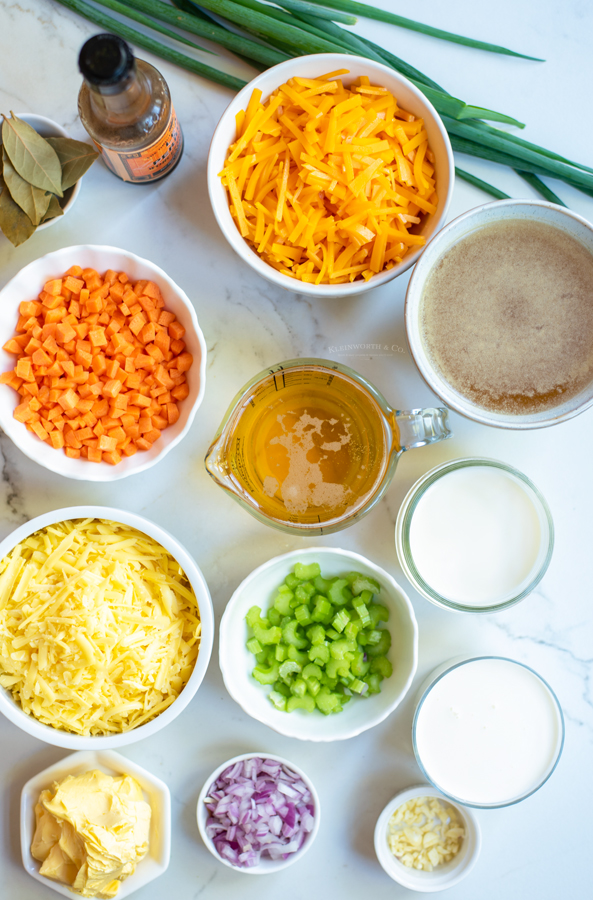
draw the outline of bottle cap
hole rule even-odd
[[[79,69],[86,81],[95,86],[99,87],[115,85],[123,80],[132,70],[134,66],[134,56],[128,44],[122,39],[115,35],[107,33],[102,33],[92,37],[83,45],[79,57]]]

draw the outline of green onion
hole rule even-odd
[[[63,5],[100,26],[140,47],[205,78],[237,91],[244,87],[246,82],[226,73],[213,68],[164,45],[158,41],[135,30],[90,5],[82,0],[57,0]]]
[[[542,181],[535,174],[515,169],[516,173],[525,181],[529,184],[547,200],[558,205],[566,207],[566,204]]]
[[[236,53],[270,66],[275,65],[287,59],[287,55],[278,51],[251,40],[237,35],[214,23],[210,20],[204,21],[180,9],[176,9],[160,0],[124,0],[123,4],[115,0],[98,0],[101,4],[110,8],[120,7],[119,11],[134,19],[134,15],[129,7],[139,10],[156,18],[217,43]]]
[[[349,12],[364,17],[381,21],[444,40],[487,51],[537,61],[545,61],[539,58],[525,55],[494,44],[479,41],[441,30],[369,5],[351,0],[323,0],[323,5],[345,12]],[[321,0],[312,0],[313,3],[317,3]]]
[[[470,184],[481,189],[486,193],[498,199],[509,199],[510,196],[497,188],[469,173],[455,166],[456,175]]]
[[[295,12],[315,15],[320,18],[327,19],[349,25],[355,25],[357,21],[356,17],[351,15],[346,14],[314,5],[306,0],[274,0],[275,4]]]

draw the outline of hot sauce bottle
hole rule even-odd
[[[162,178],[172,171],[180,160],[183,149],[183,136],[172,104],[168,86],[160,72],[147,62],[135,58],[127,42],[114,35],[105,33],[96,35],[84,43],[79,58],[79,68],[84,78],[79,94],[78,104],[81,121],[95,144],[108,168],[123,181],[135,183],[150,183]]]

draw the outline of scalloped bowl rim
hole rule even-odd
[[[226,607],[219,627],[219,663],[225,686],[230,695],[247,714],[283,735],[313,742],[329,742],[354,737],[382,722],[394,711],[408,693],[416,671],[418,659],[418,627],[412,605],[405,591],[389,573],[360,554],[352,551],[331,547],[312,547],[282,554],[267,561],[250,573],[236,589]],[[287,575],[295,562],[320,562],[322,575],[330,557],[335,561],[335,568],[345,572],[357,567],[377,578],[385,590],[381,595],[380,602],[389,607],[392,614],[396,612],[407,632],[405,646],[409,662],[402,669],[399,679],[399,691],[395,690],[396,682],[383,681],[381,693],[365,699],[354,699],[336,716],[323,716],[296,710],[289,714],[274,709],[262,687],[249,677],[254,657],[246,650],[247,626],[241,640],[230,634],[239,607],[247,602],[243,597],[255,593],[253,586],[274,567],[282,568]],[[256,604],[264,607],[272,598],[262,595]],[[394,672],[391,678],[397,677],[399,660],[394,660]],[[274,578],[274,586],[278,585],[285,575]],[[390,686],[392,697],[386,702],[387,690]],[[243,620],[248,607],[241,610]],[[356,718],[356,725],[349,722],[350,718]],[[361,711],[356,715],[355,703]],[[392,631],[395,646],[397,637]],[[370,708],[372,715],[365,715]],[[313,728],[315,723],[322,728]],[[249,604],[256,603],[254,598]]]
[[[30,459],[52,472],[74,480],[94,482],[112,482],[147,470],[159,461],[185,437],[204,398],[206,379],[207,347],[193,305],[183,290],[159,266],[129,251],[105,245],[82,244],[62,248],[40,257],[23,267],[0,291],[0,319],[9,317],[13,308],[17,311],[19,302],[39,293],[43,285],[35,274],[36,270],[54,266],[58,271],[63,271],[84,255],[87,259],[97,255],[96,265],[100,268],[124,268],[128,262],[146,274],[138,277],[148,277],[164,284],[171,295],[167,299],[167,309],[176,306],[183,309],[184,325],[188,326],[184,337],[195,357],[198,350],[200,356],[196,396],[196,362],[189,371],[190,395],[180,403],[180,417],[177,423],[164,430],[162,435],[150,450],[138,453],[131,457],[125,457],[114,467],[104,461],[98,464],[79,459],[69,459],[63,452],[52,449],[27,430],[23,424],[15,420],[12,413],[17,404],[16,395],[11,388],[10,413],[7,400],[0,401],[0,426],[18,448]],[[0,349],[0,359],[3,369],[14,365],[14,356]],[[28,279],[35,282],[35,287],[30,291],[25,287]],[[0,341],[0,345],[14,333],[14,324],[9,335]],[[104,257],[114,263],[98,262]],[[11,298],[6,311],[6,294]]]
[[[207,584],[199,567],[191,555],[175,537],[159,525],[135,513],[111,507],[84,505],[53,510],[32,519],[22,525],[0,542],[0,560],[4,558],[20,541],[46,526],[67,520],[92,517],[109,520],[133,527],[152,538],[168,550],[182,567],[197,597],[202,627],[200,650],[192,673],[184,689],[171,705],[149,722],[127,732],[106,736],[83,736],[64,731],[42,723],[22,710],[12,698],[8,690],[0,687],[0,712],[14,724],[30,735],[48,744],[74,750],[97,750],[121,748],[151,736],[173,721],[188,705],[198,690],[205,676],[212,652],[214,633],[214,618],[212,602]]]

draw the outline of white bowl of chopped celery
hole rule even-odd
[[[20,526],[0,544],[0,712],[27,733],[47,743],[75,750],[96,750],[123,747],[159,731],[180,714],[195,695],[205,675],[212,649],[214,628],[212,603],[207,585],[195,561],[178,540],[155,523],[133,513],[101,506],[80,506],[51,511]]]
[[[386,230],[397,227],[399,222],[415,223],[409,232],[423,237],[427,243],[444,225],[454,186],[454,163],[451,145],[445,128],[438,114],[426,96],[406,78],[388,66],[369,59],[348,54],[326,53],[294,58],[266,70],[246,85],[233,99],[223,114],[213,136],[209,152],[207,176],[211,205],[222,233],[238,256],[263,278],[287,290],[311,296],[332,298],[358,294],[390,281],[413,266],[423,250],[423,245],[409,241],[410,249],[397,251],[392,258],[385,255],[383,266],[376,266],[372,255],[374,238],[385,227],[370,223],[374,231],[367,229],[356,240],[366,252],[365,258],[369,264],[365,275],[351,273],[346,262],[340,268],[346,280],[327,283],[308,282],[299,275],[286,274],[288,262],[274,264],[265,261],[259,253],[267,239],[256,245],[257,234],[250,231],[243,237],[231,212],[227,190],[220,178],[231,145],[237,140],[237,116],[247,110],[254,91],[261,91],[261,103],[265,104],[272,93],[291,78],[318,79],[329,73],[348,72],[342,77],[344,86],[348,87],[361,76],[369,77],[370,85],[386,89],[396,98],[398,110],[405,110],[417,121],[422,119],[433,164],[429,167],[435,183],[436,203],[424,207],[426,214],[414,206],[412,220],[405,215],[410,198],[404,188],[405,197],[390,193],[387,183],[372,188],[372,194],[367,199],[390,197],[398,206],[393,209],[393,217],[384,223]],[[324,229],[339,227],[344,216],[352,218],[352,211],[346,200],[339,200],[338,181],[348,187],[355,184],[354,171],[369,165],[369,156],[360,152],[354,169],[336,163],[339,170],[336,181],[317,185],[325,197],[324,204],[328,214],[322,228],[316,229],[306,250],[296,261],[291,271],[312,251],[311,240],[316,249],[308,259],[326,254],[333,259],[333,251],[322,244]],[[316,147],[327,147],[324,135],[324,125],[331,117],[320,109],[316,120],[321,124],[317,132],[314,121],[308,121],[305,129],[299,116],[297,126],[302,129],[300,141],[297,127],[292,123],[285,137],[294,161],[302,148],[314,154]],[[258,207],[264,206],[269,185],[260,190],[259,172],[253,171],[260,194],[252,196],[248,189],[251,180],[244,171],[238,173],[236,202],[232,200],[235,210],[239,200],[249,216],[255,217]],[[312,219],[316,212],[298,202],[297,194],[302,193],[298,187],[289,198],[288,220]],[[267,122],[262,125],[261,140],[262,166],[269,157],[270,136],[278,136],[279,124]],[[373,132],[373,125],[351,134],[355,126],[344,123],[344,131],[339,131],[338,138],[345,143],[359,138],[363,143],[367,140],[363,135]],[[293,256],[299,245],[297,237],[282,234],[277,228],[275,242],[293,249],[286,256]],[[326,156],[318,165],[329,182],[328,171],[332,170],[333,160]],[[271,224],[280,214],[279,206],[275,209],[260,210]],[[411,148],[403,164],[413,166],[415,150]],[[302,189],[312,184],[309,174],[303,174]],[[304,163],[322,178],[309,156]],[[380,202],[375,215],[385,215]],[[311,145],[307,136],[312,133],[316,135]],[[249,157],[257,165],[257,152]],[[379,144],[375,153],[384,152]],[[305,100],[304,110],[311,109]],[[312,126],[315,132],[307,131]]]
[[[231,696],[248,714],[285,736],[320,742],[349,739],[383,721],[400,703],[410,687],[417,666],[418,630],[413,608],[405,592],[387,572],[357,553],[340,549],[316,547],[295,551],[274,558],[252,572],[238,587],[227,606],[220,625],[219,660],[224,682]]]
[[[468,875],[477,861],[481,847],[481,833],[479,824],[472,810],[452,801],[428,784],[422,784],[401,791],[384,808],[376,823],[374,841],[377,857],[384,871],[395,881],[407,888],[419,892],[437,892],[454,886]]]

